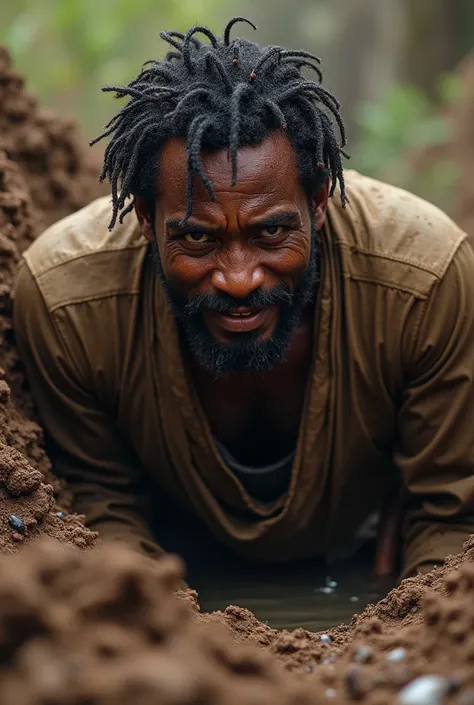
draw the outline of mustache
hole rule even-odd
[[[273,305],[277,304],[289,309],[293,304],[294,297],[290,290],[284,285],[280,284],[270,289],[259,289],[251,293],[245,298],[237,299],[227,294],[223,293],[218,295],[204,294],[199,294],[193,297],[183,308],[183,313],[188,316],[194,316],[206,310],[221,313],[232,313],[240,307],[247,308],[258,311]]]

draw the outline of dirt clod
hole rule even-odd
[[[49,536],[85,548],[94,544],[96,535],[85,528],[82,518],[69,513],[61,523],[56,512],[70,509],[70,495],[62,483],[52,475],[50,463],[44,450],[42,430],[36,422],[33,405],[14,343],[12,327],[12,286],[21,253],[45,225],[85,204],[98,193],[94,168],[82,155],[81,140],[73,124],[45,113],[25,90],[23,80],[12,67],[7,52],[0,48],[0,552],[11,553],[39,536]],[[62,180],[65,187],[59,191],[57,185]]]

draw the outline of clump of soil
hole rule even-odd
[[[42,446],[42,430],[33,422],[33,408],[14,343],[12,328],[12,311],[11,292],[18,262],[20,258],[19,242],[25,244],[34,238],[33,209],[27,185],[18,166],[9,160],[4,152],[0,152],[0,435],[3,436],[2,442],[12,446],[23,453],[30,461],[54,486],[58,497],[61,492],[61,486],[50,474],[50,465]],[[13,399],[8,385],[13,386],[14,393]]]
[[[75,515],[61,516],[70,509],[71,497],[64,484],[52,475],[50,463],[43,448],[43,433],[35,418],[33,406],[13,339],[11,291],[20,254],[46,225],[82,206],[100,193],[95,174],[95,166],[86,160],[81,152],[80,139],[72,123],[54,117],[38,108],[35,100],[25,92],[22,79],[12,68],[6,51],[0,48],[0,498],[0,552],[9,552],[39,536],[46,535],[83,547],[92,545],[97,535],[85,528],[82,518]],[[15,531],[9,521],[11,515],[22,522],[20,531]]]
[[[377,605],[370,607],[347,627],[338,627],[322,637],[299,629],[292,633],[269,629],[235,607],[206,618],[196,613],[195,595],[179,593],[186,600],[175,597],[183,577],[181,560],[169,556],[153,562],[128,549],[111,545],[84,552],[44,539],[12,556],[0,556],[0,702],[22,705],[71,705],[79,703],[98,705],[212,703],[318,705],[323,703],[377,705],[399,705],[401,691],[419,677],[436,676],[439,693],[430,699],[408,702],[470,704],[474,691],[474,536],[465,546],[464,553],[448,560],[445,567],[425,576],[409,579]],[[220,622],[232,628],[237,623],[238,639],[233,638]],[[288,667],[291,660],[298,675],[285,672],[278,660]],[[243,639],[243,623],[252,627]],[[260,648],[253,642],[256,630]]]
[[[438,699],[429,700],[431,705],[447,702],[468,705],[474,703],[474,535],[460,555],[449,557],[444,566],[428,574],[405,580],[384,599],[353,618],[351,624],[338,626],[324,634],[313,634],[301,628],[292,632],[279,631],[260,623],[249,611],[238,607],[229,607],[224,611],[198,617],[198,621],[225,623],[237,643],[255,642],[274,657],[285,669],[299,674],[302,681],[306,682],[315,703],[333,703],[347,705],[356,701],[368,705],[397,705],[401,689],[421,677],[432,676],[440,677]],[[423,705],[429,701],[419,700]]]
[[[432,700],[433,704],[447,701],[447,695],[457,696],[449,702],[474,703],[474,535],[465,545],[463,553],[448,560],[443,568],[435,570],[431,574],[406,580],[386,598],[355,618],[349,628],[340,627],[332,631],[332,643],[323,647],[323,657],[315,667],[311,679],[322,690],[329,687],[337,691],[338,697],[334,702],[344,703],[358,700],[372,705],[396,703],[399,689],[421,676],[436,675],[444,678],[444,697]]]
[[[0,444],[0,553],[13,553],[20,547],[39,537],[48,536],[83,549],[92,546],[96,535],[86,528],[79,517],[75,515],[69,515],[57,509],[52,486],[43,484],[43,474],[38,470],[34,470],[25,457],[20,452],[9,446]]]
[[[15,555],[0,558],[0,702],[22,705],[65,705],[83,703],[98,705],[182,705],[200,703],[222,705],[311,704],[313,700],[309,690],[278,668],[271,658],[255,647],[235,645],[221,627],[197,624],[190,606],[172,596],[172,591],[180,585],[182,567],[178,559],[165,558],[155,563],[125,549],[110,546],[84,552],[44,541]]]

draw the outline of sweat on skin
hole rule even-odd
[[[203,148],[200,165],[213,187],[212,195],[199,174],[192,174],[192,211],[188,213],[187,139],[169,138],[158,155],[152,200],[136,193],[133,212],[109,232],[110,199],[101,199],[48,229],[24,254],[15,291],[14,321],[18,343],[46,431],[56,472],[68,480],[76,497],[76,508],[104,538],[126,541],[153,556],[161,552],[155,533],[160,524],[159,503],[169,497],[202,520],[220,541],[251,559],[280,561],[326,555],[346,544],[384,497],[402,484],[405,496],[402,574],[426,570],[460,548],[474,528],[474,383],[474,255],[463,232],[441,211],[408,193],[352,172],[346,173],[347,207],[338,198],[328,199],[328,179],[309,197],[290,135],[275,129],[257,143],[238,147],[238,181],[232,186],[233,167],[228,148]],[[270,500],[253,495],[239,472],[229,465],[223,446],[239,464],[257,468],[293,455],[286,485]]]

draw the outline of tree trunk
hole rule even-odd
[[[402,68],[402,79],[423,88],[431,95],[435,94],[438,77],[445,72],[453,70],[467,50],[465,32],[466,23],[474,22],[474,3],[470,0],[421,0],[405,0],[405,9],[407,16],[406,42]]]

